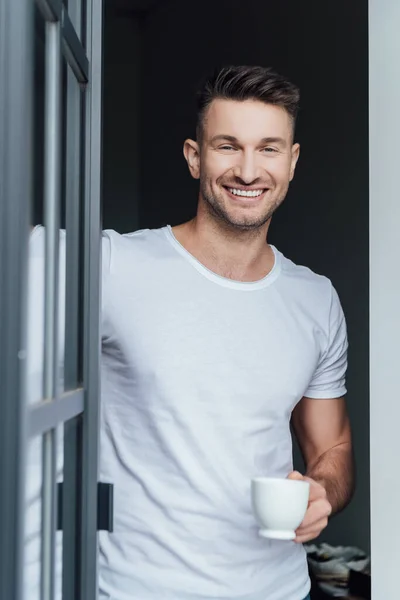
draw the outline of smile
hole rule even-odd
[[[249,190],[240,189],[227,187],[226,189],[232,194],[236,196],[242,197],[255,198],[260,196],[266,191],[265,189]]]

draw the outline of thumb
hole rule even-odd
[[[294,471],[290,473],[287,478],[291,480],[304,480],[303,474],[302,476],[301,473],[297,471]]]

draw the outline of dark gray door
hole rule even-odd
[[[102,10],[102,0],[0,0],[0,599],[88,600],[97,598],[97,496],[99,417],[99,363],[100,259]]]

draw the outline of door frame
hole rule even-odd
[[[44,364],[42,401],[30,404],[26,378],[28,291],[28,255],[33,177],[33,72],[35,0],[0,0],[0,284],[3,291],[0,297],[0,490],[0,598],[23,599],[25,508],[25,486],[28,439],[42,436],[42,469],[41,600],[53,600],[55,596],[55,550],[56,528],[63,528],[63,600],[96,599],[98,585],[97,500],[99,423],[100,297],[102,66],[103,0],[68,0],[68,11],[61,0],[36,0],[36,7],[45,23],[45,67],[44,200],[45,252]],[[59,261],[62,151],[62,94],[66,96],[67,125],[65,167],[69,174],[66,187],[66,284],[67,318],[81,313],[80,328],[77,317],[73,328],[66,328],[64,377],[76,383],[60,392],[57,377]],[[57,428],[64,425],[64,482],[60,489],[56,480]],[[62,55],[66,63],[67,78],[63,79]],[[74,79],[76,85],[63,88],[63,84]]]
[[[400,505],[399,448],[400,398],[398,381],[400,370],[400,249],[399,245],[400,199],[398,178],[400,159],[398,136],[400,129],[400,34],[400,3],[396,0],[369,0],[369,133],[370,155],[370,485],[371,521],[372,600],[398,600],[400,589],[398,578],[400,554],[398,542],[400,538],[400,521],[398,515]]]

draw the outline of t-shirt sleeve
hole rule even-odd
[[[102,255],[101,259],[102,271],[102,278],[107,279],[110,271],[111,255],[111,241],[107,231],[102,231]]]
[[[322,399],[336,398],[344,396],[347,393],[345,381],[347,368],[347,356],[348,344],[346,323],[345,318],[338,295],[335,289],[331,285],[331,298],[329,318],[329,328],[327,334],[327,343],[325,348],[322,353],[318,364],[308,388],[304,395],[309,398]]]

